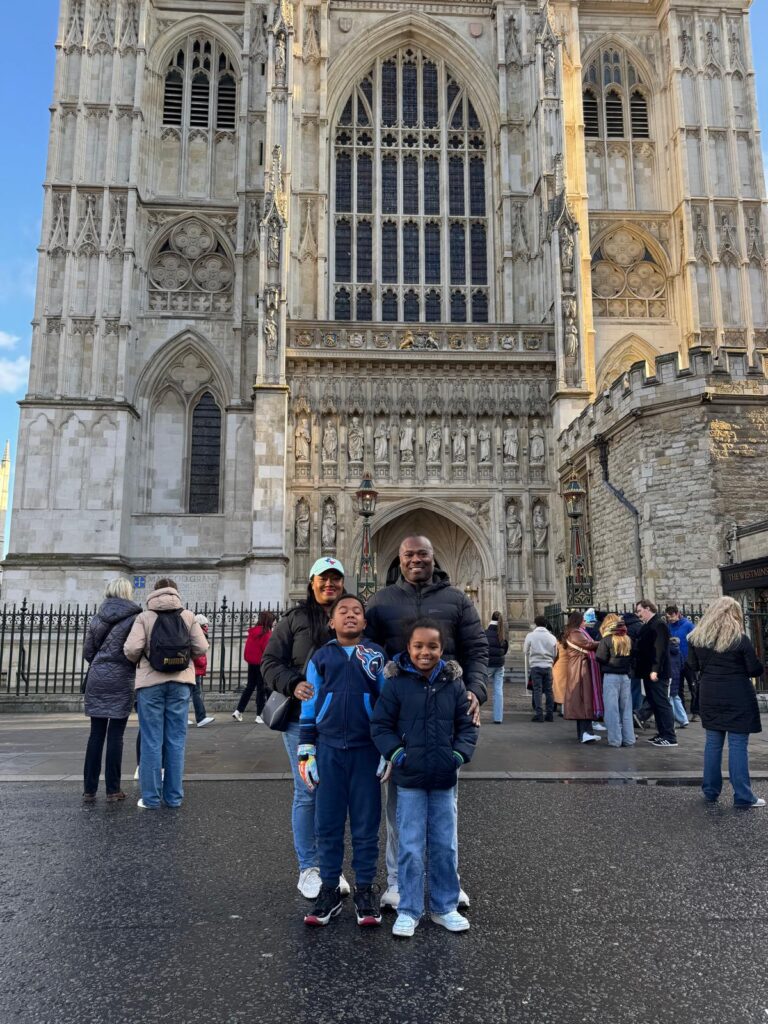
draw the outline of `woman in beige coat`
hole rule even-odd
[[[183,607],[175,581],[161,578],[147,600],[147,610],[138,615],[124,645],[123,651],[128,660],[137,664],[135,688],[142,742],[139,775],[141,794],[139,808],[157,808],[162,800],[170,807],[179,807],[183,798],[182,783],[190,696],[196,680],[193,659],[207,653],[208,642],[193,613]],[[155,671],[149,661],[150,647],[153,629],[160,615],[177,615],[189,636],[189,656],[187,665],[170,672]]]
[[[577,611],[569,615],[562,643],[565,667],[564,719],[576,721],[579,741],[583,743],[591,743],[600,739],[591,732],[594,711],[594,687],[599,685],[599,672],[594,653],[598,645],[583,628],[583,614]]]

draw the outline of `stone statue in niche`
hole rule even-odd
[[[389,462],[389,449],[390,429],[386,422],[381,421],[377,427],[374,436],[374,454],[375,462],[383,464]]]
[[[426,459],[427,463],[435,464],[441,462],[442,431],[439,425],[432,425],[427,432],[427,454]]]
[[[573,233],[570,227],[564,223],[560,229],[560,240],[561,266],[564,271],[569,272],[573,270],[574,262],[574,240]]]
[[[507,548],[510,553],[514,554],[520,552],[522,548],[523,538],[523,530],[522,523],[516,503],[512,502],[507,506],[506,521],[506,528]]]
[[[275,218],[269,223],[268,234],[268,243],[267,258],[268,266],[273,267],[279,266],[280,260],[280,238],[281,230],[280,225]]]
[[[349,462],[363,462],[364,440],[364,434],[359,422],[359,418],[355,416],[352,419],[348,432],[348,448]]]
[[[300,498],[296,505],[295,524],[295,544],[297,549],[308,549],[309,545],[310,523],[310,510],[308,502],[305,498]]]
[[[566,358],[571,361],[575,361],[578,355],[579,347],[579,338],[578,327],[576,323],[573,319],[568,318],[565,323],[564,332],[564,346]]]
[[[334,423],[329,421],[324,429],[322,441],[323,462],[336,462],[338,451],[338,434]]]
[[[275,82],[277,86],[285,86],[286,82],[286,42],[284,34],[280,33],[275,37]]]
[[[334,550],[336,545],[337,527],[337,516],[335,504],[332,499],[327,499],[324,505],[321,527],[321,542],[323,550]]]
[[[533,511],[532,521],[533,525],[533,532],[534,550],[539,551],[547,551],[548,529],[548,523],[545,509],[542,504],[536,504]]]
[[[491,435],[486,426],[482,426],[478,432],[478,462],[481,464],[488,464],[491,460]]]
[[[544,45],[543,59],[544,69],[544,78],[545,90],[549,93],[555,92],[556,78],[556,70],[557,58],[555,45],[551,40],[547,40]]]
[[[513,424],[512,420],[508,419],[505,425],[505,429],[503,433],[503,457],[505,463],[517,463],[518,459],[519,445],[519,441],[517,428]]]
[[[310,462],[311,440],[311,432],[307,418],[303,417],[300,421],[295,432],[295,443],[294,447],[295,453],[295,458],[297,462]]]
[[[545,435],[541,425],[534,421],[530,438],[530,465],[543,465],[545,457]]]
[[[274,353],[277,349],[277,328],[276,319],[277,311],[273,307],[267,310],[264,323],[264,331],[265,347],[267,352]]]
[[[455,464],[466,464],[466,443],[468,435],[468,431],[460,418],[457,422],[456,427],[451,436],[452,446],[452,462]]]
[[[399,436],[399,447],[401,464],[414,464],[414,452],[415,436],[411,418],[406,420],[405,426],[401,428]]]

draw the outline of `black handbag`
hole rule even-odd
[[[261,716],[265,724],[271,729],[275,731],[285,732],[290,724],[291,716],[291,707],[292,697],[274,690],[269,697],[261,712]]]

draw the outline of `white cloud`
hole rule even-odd
[[[20,339],[19,336],[13,335],[7,332],[0,330],[0,349],[4,349],[13,348]]]
[[[17,393],[26,389],[29,374],[30,362],[26,356],[20,356],[15,359],[0,358],[0,392],[11,393]]]

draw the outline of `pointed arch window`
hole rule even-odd
[[[189,36],[170,59],[165,72],[162,125],[204,129],[213,127],[221,131],[234,131],[236,126],[237,98],[237,82],[235,69],[229,55],[217,41],[201,36]]]
[[[206,390],[201,396],[192,411],[189,480],[189,513],[206,514],[219,512],[220,494],[221,450],[221,410],[212,394]]]
[[[415,47],[405,47],[376,63],[345,99],[333,135],[333,208],[331,237],[334,305],[341,286],[350,292],[350,319],[378,321],[487,322],[490,308],[488,159],[486,134],[470,95],[445,64]],[[387,287],[379,291],[369,286],[379,280]]]
[[[586,138],[650,138],[649,108],[645,85],[636,67],[622,50],[610,48],[597,53],[586,69],[584,75],[583,106]],[[630,117],[628,122],[626,115],[628,109]],[[602,75],[597,72],[602,66]]]

